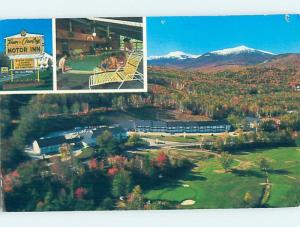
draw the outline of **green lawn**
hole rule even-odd
[[[183,207],[186,208],[227,208],[248,207],[244,200],[245,192],[251,192],[253,204],[259,203],[263,188],[264,176],[258,167],[257,162],[263,157],[269,160],[273,170],[269,177],[272,184],[271,196],[267,204],[270,207],[283,207],[300,205],[300,147],[290,147],[288,148],[280,148],[260,150],[256,150],[250,153],[243,153],[239,155],[233,155],[236,160],[233,166],[234,168],[233,173],[222,173],[222,169],[215,157],[208,157],[204,160],[202,155],[195,152],[190,153],[196,165],[191,172],[183,176],[176,180],[168,181],[158,187],[149,190],[145,190],[146,198],[153,200],[166,200],[180,203],[184,200],[191,199],[197,202],[193,205]],[[183,187],[184,183],[190,187]]]

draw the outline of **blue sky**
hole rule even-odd
[[[5,43],[4,38],[10,36],[14,35],[19,34],[21,30],[25,30],[29,33],[39,34],[44,35],[45,51],[45,52],[52,55],[52,20],[50,19],[12,19],[8,20],[0,20],[0,53],[4,53],[4,48]]]
[[[268,16],[220,16],[188,17],[147,17],[147,36],[148,56],[158,55],[162,55],[178,50],[193,54],[202,54],[210,51],[243,45],[254,48],[272,52],[276,54],[285,53],[300,53],[300,15],[290,15],[287,17],[284,15],[272,15]]]

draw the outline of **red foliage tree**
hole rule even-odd
[[[92,169],[97,169],[98,165],[98,163],[96,159],[93,159],[89,161],[88,164],[89,168]]]
[[[156,160],[156,165],[160,168],[162,168],[166,166],[169,160],[167,155],[163,152],[159,152],[157,156],[155,162]]]
[[[109,168],[107,172],[107,173],[109,176],[113,176],[117,174],[119,171],[116,167],[111,167],[113,168]]]
[[[83,199],[83,198],[87,193],[87,189],[86,189],[82,187],[78,188],[77,188],[74,193],[74,194],[77,199]]]

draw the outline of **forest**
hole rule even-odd
[[[205,148],[217,153],[225,151],[231,153],[238,152],[247,148],[255,148],[285,146],[295,146],[295,139],[300,128],[300,92],[294,90],[292,84],[299,83],[299,69],[291,67],[280,68],[272,67],[248,67],[237,70],[227,70],[215,72],[205,72],[149,67],[149,92],[132,94],[93,94],[13,95],[1,96],[1,126],[1,168],[5,181],[5,195],[6,209],[10,211],[76,210],[139,209],[167,209],[176,208],[175,204],[163,200],[147,203],[142,191],[151,185],[160,185],[160,175],[164,180],[173,178],[180,172],[188,171],[193,165],[189,160],[164,152],[146,155],[127,155],[123,152],[131,146],[145,145],[143,139],[130,137],[125,141],[116,141],[107,133],[100,136],[97,140],[97,146],[93,148],[91,155],[84,159],[73,157],[68,147],[61,147],[61,158],[54,158],[50,160],[31,160],[24,152],[25,146],[48,132],[69,129],[79,126],[110,124],[118,117],[127,116],[138,118],[157,118],[158,113],[167,117],[170,112],[177,119],[183,116],[189,118],[197,116],[207,119],[227,119],[232,125],[237,136],[231,136],[227,133],[217,138]],[[252,131],[246,132],[246,117],[254,117],[262,120],[261,124],[254,127]],[[151,114],[145,113],[151,108]]]

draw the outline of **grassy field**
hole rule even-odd
[[[186,208],[231,208],[255,206],[259,204],[263,189],[264,175],[260,170],[257,163],[263,157],[269,160],[272,169],[270,172],[269,177],[272,184],[270,200],[266,203],[268,207],[283,207],[300,205],[300,144],[298,139],[298,147],[283,147],[272,149],[256,150],[249,153],[244,152],[234,156],[235,160],[233,167],[233,171],[229,173],[224,173],[220,165],[215,157],[204,155],[200,153],[188,151],[180,151],[179,154],[189,157],[194,161],[195,165],[192,171],[180,177],[176,180],[168,181],[163,185],[146,191],[146,198],[153,200],[166,200],[181,203],[182,201],[190,199],[197,202],[193,205],[183,207]],[[251,193],[251,205],[244,202],[245,193]]]

